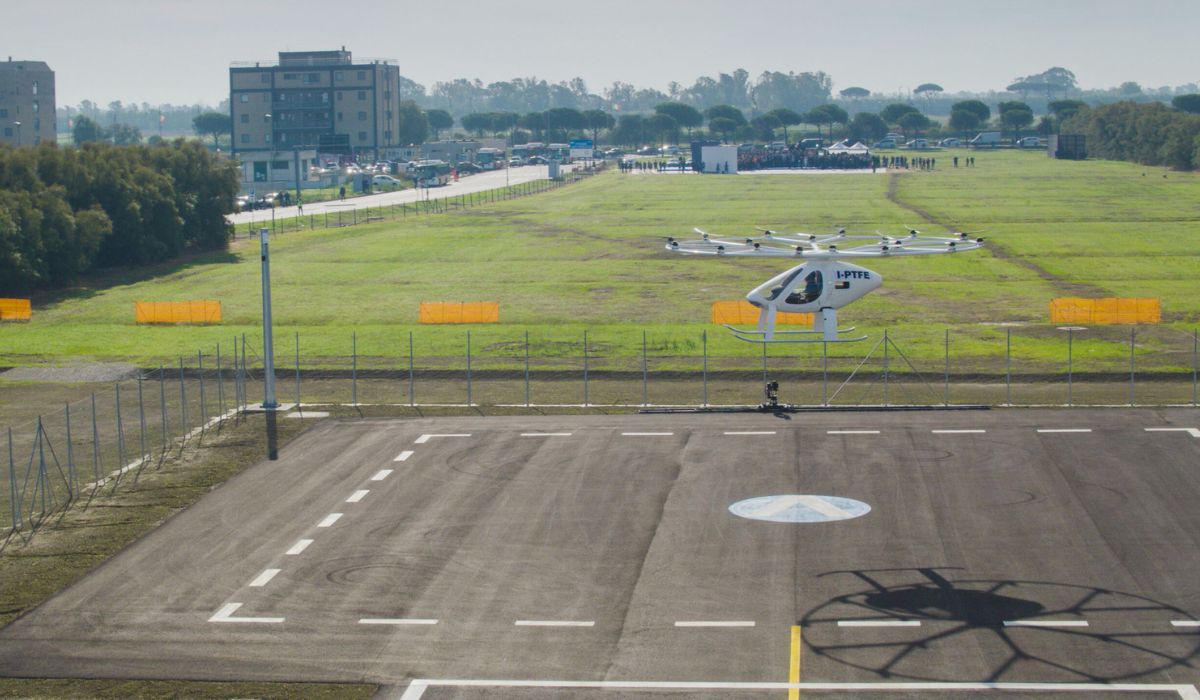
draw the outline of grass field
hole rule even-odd
[[[516,357],[524,331],[530,331],[535,362],[573,354],[584,329],[609,358],[638,357],[645,330],[651,354],[698,354],[701,332],[707,330],[711,356],[752,359],[761,352],[708,323],[711,301],[737,298],[785,266],[781,261],[690,259],[663,251],[661,236],[687,236],[694,225],[725,235],[751,234],[756,225],[788,230],[903,233],[904,224],[942,234],[935,222],[986,232],[990,250],[951,256],[870,261],[885,279],[884,289],[842,311],[842,321],[873,335],[888,327],[920,357],[941,357],[944,330],[952,329],[956,356],[967,366],[988,365],[1003,349],[1008,327],[1023,361],[1059,361],[1063,338],[1048,325],[1048,301],[1057,296],[1160,296],[1165,327],[1141,334],[1141,341],[1166,353],[1145,368],[1182,368],[1200,312],[1194,230],[1200,218],[1200,178],[1115,162],[1058,162],[1039,152],[979,152],[975,168],[950,168],[950,152],[940,152],[937,171],[889,174],[708,177],[608,174],[541,195],[444,215],[277,236],[272,245],[274,315],[281,361],[291,359],[293,334],[299,332],[306,362],[350,355],[350,334],[357,331],[358,351],[365,355],[407,356],[408,332],[415,332],[418,357],[459,357],[467,328],[419,326],[416,322],[419,301],[500,301],[502,324],[472,328],[477,350]],[[0,326],[0,363],[19,365],[86,359],[127,359],[150,367],[246,333],[257,346],[260,297],[257,243],[240,239],[229,254],[212,255],[154,271],[154,275],[107,280],[87,288],[36,300],[33,322]],[[132,322],[134,300],[221,299],[224,323],[206,327],[139,327]],[[1078,341],[1077,352],[1117,366],[1127,354],[1128,330],[1098,329]]]

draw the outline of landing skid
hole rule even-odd
[[[764,344],[769,343],[839,343],[858,342],[864,340],[869,336],[830,339],[820,338],[809,339],[805,338],[797,339],[768,339],[764,337],[767,332],[758,330],[740,329],[728,324],[723,324],[724,327],[730,330],[735,338],[747,342]],[[773,335],[821,335],[823,331],[811,330],[776,330]],[[840,334],[854,332],[855,326],[843,329],[839,328],[836,332]]]

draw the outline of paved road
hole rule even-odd
[[[355,197],[344,201],[312,202],[304,205],[304,215],[314,215],[341,211],[348,212],[356,208],[376,207],[402,204],[411,204],[420,200],[453,198],[466,194],[502,188],[509,184],[513,185],[536,180],[545,180],[548,176],[548,166],[533,165],[512,168],[507,171],[490,171],[463,177],[443,187],[423,189],[409,189]],[[272,211],[267,209],[243,212],[227,216],[228,222],[239,226],[258,221],[271,221]],[[299,214],[296,206],[275,208],[274,215],[278,218],[290,218]],[[560,166],[562,172],[569,172],[573,166]]]
[[[1108,683],[1133,684],[1123,698],[1200,697],[1188,688],[1200,680],[1200,559],[1200,412],[1133,409],[653,416],[473,418],[328,422],[307,432],[272,461],[248,469],[48,603],[0,631],[0,671],[2,675],[372,681],[405,700],[490,697],[597,697],[597,687],[564,687],[563,681],[640,683],[602,697],[649,698],[655,682],[693,697],[783,697],[779,685],[799,677],[807,698],[860,696],[919,697],[946,682],[1081,684],[1074,693],[1032,685],[1004,697],[1081,697]],[[789,497],[742,507],[750,516],[808,520],[856,515],[851,498],[871,508],[859,517],[823,522],[773,522],[732,515],[731,504],[773,494]],[[513,688],[409,684],[412,679],[526,679],[542,686]],[[983,688],[947,691],[937,697],[975,697]],[[683,688],[680,681],[733,684]]]

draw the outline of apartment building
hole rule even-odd
[[[399,118],[399,68],[395,61],[374,59],[356,63],[351,53],[344,48],[332,51],[279,52],[277,63],[236,63],[230,69],[230,106],[232,122],[232,148],[234,153],[292,150],[297,147],[315,148],[323,154],[364,155],[380,160],[398,146]]]
[[[0,143],[6,143],[16,146],[35,146],[43,142],[55,142],[57,137],[56,125],[55,74],[44,61],[14,61],[10,55],[7,61],[0,63]]]

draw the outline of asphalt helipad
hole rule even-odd
[[[488,697],[650,697],[672,692],[693,697],[966,697],[1002,693],[1007,697],[1200,697],[1200,411],[1176,410],[1057,410],[477,418],[325,422],[220,488],[58,596],[0,631],[0,674],[14,676],[372,681],[405,700]]]

